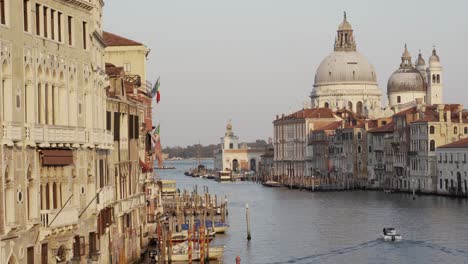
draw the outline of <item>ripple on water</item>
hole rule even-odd
[[[213,181],[183,176],[183,171],[194,164],[184,161],[169,164],[179,168],[175,170],[159,171],[161,177],[176,179],[180,188],[192,189],[194,185],[198,185],[198,190],[202,191],[205,184],[210,192],[218,194],[220,198],[227,194],[229,201],[229,215],[228,220],[231,227],[226,235],[216,235],[215,244],[225,244],[225,263],[234,263],[235,256],[240,255],[243,263],[404,263],[468,263],[468,202],[441,197],[421,196],[414,201],[407,194],[387,194],[376,192],[360,192],[314,193],[282,188],[266,188],[260,185],[242,182],[222,184]],[[403,235],[404,240],[399,243],[386,243],[378,239],[384,226],[395,226]],[[248,202],[251,209],[252,241],[246,242],[245,207]],[[211,161],[204,164],[209,167],[213,166]]]

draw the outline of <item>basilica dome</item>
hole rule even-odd
[[[424,77],[419,70],[414,67],[411,62],[411,56],[407,49],[407,47],[405,44],[405,48],[401,58],[402,61],[399,68],[391,75],[388,81],[387,86],[387,92],[388,94],[400,92],[427,92],[427,86]],[[419,59],[415,62],[419,65],[423,65],[424,61],[421,55],[419,55]]]
[[[321,62],[316,72],[314,86],[333,84],[343,84],[347,83],[350,84],[354,83],[361,84],[377,84],[377,79],[373,65],[360,53],[356,51],[334,51]]]
[[[426,92],[427,89],[425,81],[421,73],[417,69],[413,68],[400,68],[391,75],[388,81],[387,86],[387,91],[388,93],[412,91],[419,91]]]
[[[343,19],[338,28],[334,44],[333,52],[323,59],[316,71],[313,88],[310,96],[312,107],[322,107],[334,109],[347,109],[361,115],[366,115],[371,116],[373,111],[380,108],[381,104],[381,92],[378,86],[375,69],[372,65],[357,49],[353,28],[348,21],[345,13]]]

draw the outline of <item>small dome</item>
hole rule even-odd
[[[362,54],[356,51],[335,51],[325,58],[320,64],[316,72],[315,78],[314,87],[322,85],[345,83],[355,83],[360,84],[364,83],[369,84],[377,84],[377,79],[374,68]]]
[[[418,57],[416,61],[415,60],[415,65],[416,67],[421,66],[425,66],[425,61],[422,56],[421,51],[419,51]]]
[[[432,54],[429,59],[429,66],[440,66],[440,59],[436,52],[435,47],[432,52]]]
[[[387,85],[387,93],[389,94],[397,92],[415,92],[417,91],[426,92],[427,88],[426,83],[423,76],[419,71],[414,68],[400,68],[392,74],[389,79]]]

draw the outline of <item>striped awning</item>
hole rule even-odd
[[[72,150],[52,149],[48,149],[46,150],[40,150],[39,152],[41,161],[43,166],[61,166],[72,165],[73,163],[73,154]]]

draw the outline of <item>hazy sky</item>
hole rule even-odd
[[[272,122],[277,114],[285,113],[302,108],[304,101],[308,101],[314,80],[315,71],[322,59],[332,52],[336,31],[345,10],[354,29],[358,49],[376,68],[379,83],[386,104],[386,87],[388,78],[398,67],[405,42],[415,61],[420,48],[427,63],[434,44],[437,48],[444,70],[444,102],[461,103],[468,107],[467,85],[468,75],[468,0],[439,1],[375,0],[360,1],[264,0],[108,0],[105,7],[104,22],[105,30],[145,43],[151,50],[148,63],[148,78],[152,81],[161,76],[161,102],[154,110],[156,120],[161,123],[162,144],[167,146],[184,145],[200,142],[204,144],[218,143],[225,130],[228,119],[232,119],[234,130],[242,142],[272,137]]]

